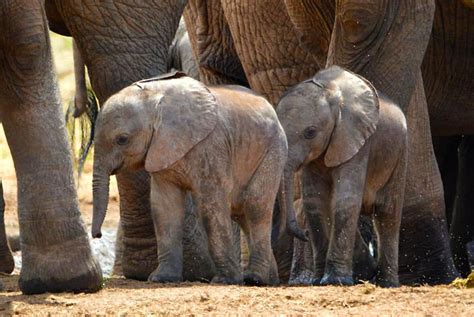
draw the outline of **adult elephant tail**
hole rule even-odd
[[[95,122],[99,111],[99,105],[95,94],[92,89],[87,88],[86,81],[85,63],[82,55],[75,41],[73,40],[74,71],[75,79],[75,93],[74,102],[68,108],[66,114],[66,123],[70,138],[71,147],[74,154],[75,163],[77,167],[79,180],[86,159],[92,147],[93,142]],[[79,139],[80,144],[77,152],[76,150],[76,122],[78,122],[80,134]]]

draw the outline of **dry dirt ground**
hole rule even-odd
[[[422,316],[474,316],[474,289],[461,290],[450,286],[426,287],[402,287],[398,289],[381,289],[368,284],[351,287],[263,287],[217,286],[199,283],[161,286],[148,283],[115,278],[105,281],[105,289],[95,294],[47,294],[32,296],[21,295],[16,285],[18,277],[3,278],[7,291],[0,294],[0,314],[51,315],[63,314],[98,315],[192,315],[215,314],[219,315],[284,314],[299,314],[381,316],[417,315]]]
[[[47,294],[32,296],[25,296],[20,293],[17,285],[18,275],[0,277],[6,289],[0,293],[0,315],[143,315],[158,314],[162,315],[243,314],[301,314],[344,315],[348,314],[364,316],[369,315],[394,315],[447,316],[474,316],[474,289],[457,289],[451,286],[423,287],[403,287],[396,289],[381,289],[368,284],[351,287],[264,287],[218,286],[203,284],[159,285],[117,278],[104,280],[105,289],[95,294]],[[0,176],[3,180],[7,207],[6,214],[7,233],[14,234],[18,232],[18,223],[16,213],[16,181],[13,166],[3,133],[0,128]],[[70,100],[72,81],[71,69],[70,42],[56,36],[52,39],[64,103]],[[89,227],[91,222],[91,162],[87,161],[78,191],[81,210],[85,224]],[[114,180],[111,187],[110,210],[106,218],[105,227],[116,228],[118,217],[118,196]]]

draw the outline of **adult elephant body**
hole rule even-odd
[[[401,106],[408,120],[409,132],[409,152],[408,175],[402,222],[400,246],[400,282],[405,283],[443,283],[452,280],[457,274],[451,255],[445,218],[442,185],[433,152],[427,108],[420,68],[430,36],[436,2],[415,0],[405,1],[316,1],[312,0],[296,1],[291,0],[265,1],[234,0],[208,1],[193,0],[188,7],[186,23],[203,32],[190,37],[202,71],[208,74],[219,65],[232,65],[232,63],[209,62],[205,55],[215,44],[212,39],[226,37],[228,33],[206,35],[205,31],[211,32],[215,29],[210,22],[219,20],[211,15],[199,16],[200,12],[208,12],[205,7],[217,2],[222,8],[220,13],[211,12],[225,16],[237,57],[240,62],[251,87],[275,104],[286,89],[311,76],[320,68],[326,65],[337,64],[364,76],[378,89]],[[218,69],[219,77],[226,73],[225,67]],[[234,68],[227,68],[230,74]],[[271,5],[272,11],[266,10]]]

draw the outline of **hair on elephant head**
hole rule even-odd
[[[167,168],[180,159],[193,147],[212,132],[216,123],[216,102],[213,96],[203,84],[190,78],[183,78],[178,85],[173,81],[186,75],[180,72],[175,72],[138,82],[124,89],[107,100],[99,115],[97,120],[95,140],[96,148],[94,158],[94,214],[92,230],[93,237],[101,237],[100,229],[106,213],[108,198],[109,176],[126,169],[137,169],[143,167],[149,172],[154,172]]]

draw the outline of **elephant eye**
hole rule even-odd
[[[317,130],[315,126],[310,126],[305,129],[303,133],[305,139],[312,139],[316,136]]]
[[[117,135],[116,142],[119,145],[123,145],[121,146],[128,144],[129,140],[129,136],[126,134],[122,134],[118,136]]]

